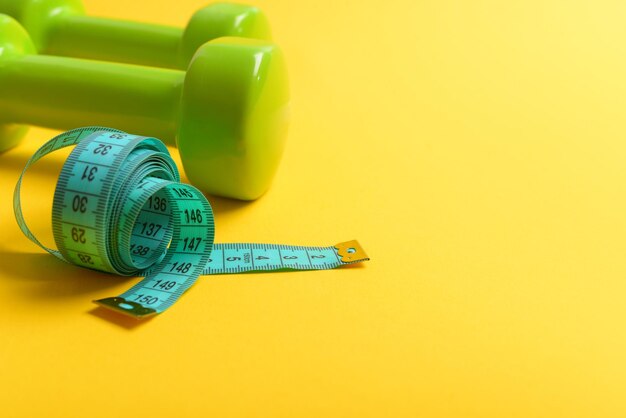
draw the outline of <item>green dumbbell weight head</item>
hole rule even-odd
[[[255,199],[267,190],[277,168],[284,145],[288,121],[289,97],[284,59],[280,50],[274,45],[265,41],[236,38],[221,38],[201,46],[191,61],[188,72],[131,65],[60,57],[36,55],[26,32],[10,17],[0,14],[0,90],[1,150],[13,146],[25,130],[16,125],[30,124],[65,130],[81,126],[94,125],[108,126],[129,132],[156,137],[179,147],[184,168],[191,182],[204,191],[212,194],[247,200]]]
[[[221,37],[238,37],[263,40],[271,40],[271,33],[268,20],[265,15],[259,8],[245,5],[226,3],[216,3],[205,7],[195,12],[185,29],[180,42],[178,57],[178,68],[186,68],[188,64],[200,46],[209,41]]]
[[[240,191],[238,198],[255,199],[266,190],[279,164],[286,136],[289,117],[289,95],[285,62],[280,50],[264,41],[246,40],[239,38],[221,38],[219,42],[214,41],[201,46],[191,61],[185,80],[177,142],[187,175],[193,184],[202,185],[202,180],[207,174],[221,178],[219,183],[211,188],[213,194],[228,196],[231,189]],[[188,166],[196,168],[188,171]]]
[[[43,50],[48,41],[49,35],[52,29],[58,21],[63,19],[68,16],[79,15],[85,14],[81,0],[0,0],[0,13],[8,15],[17,20],[28,32],[31,40],[39,51]]]
[[[137,64],[169,68],[186,69],[197,49],[206,42],[221,37],[233,36],[267,40],[272,39],[267,18],[259,8],[245,5],[225,3],[215,3],[198,10],[192,17],[185,29],[144,23],[87,16],[80,0],[0,0],[0,12],[13,17],[24,26],[39,51],[48,54]]]

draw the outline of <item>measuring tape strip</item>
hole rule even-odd
[[[245,243],[226,243],[214,245],[209,261],[202,274],[206,275],[253,272],[258,271],[303,270],[320,270],[331,269],[348,264],[369,260],[364,251],[356,240],[354,240],[327,247]]]
[[[214,244],[214,220],[211,206],[202,193],[191,185],[181,183],[177,168],[164,144],[158,139],[133,135],[115,129],[100,127],[86,127],[72,130],[57,136],[39,148],[27,163],[18,180],[14,194],[14,211],[19,227],[30,240],[61,260],[87,268],[122,275],[141,275],[145,278],[120,296],[96,300],[97,304],[137,318],[142,318],[162,312],[168,308],[195,282],[199,275],[238,273],[261,271],[330,269],[369,259],[357,241],[351,241],[330,247],[311,247],[265,244]],[[22,179],[29,167],[49,153],[68,146],[75,146],[63,167],[55,190],[52,214],[52,228],[57,250],[44,246],[29,229],[22,214],[20,198]]]

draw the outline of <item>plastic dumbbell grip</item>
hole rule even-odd
[[[128,132],[140,132],[145,135],[160,138],[170,145],[174,145],[177,126],[177,117],[185,74],[183,71],[51,56],[27,55],[0,61],[0,121],[4,122],[35,125],[64,130],[87,125],[99,125],[112,126]]]
[[[109,60],[115,62],[130,62],[141,65],[172,68],[177,66],[177,60],[179,56],[179,46],[183,33],[183,29],[173,27],[106,18],[93,17],[82,15],[68,15],[58,20],[50,29],[50,34],[45,53],[53,55],[78,56],[83,58]]]

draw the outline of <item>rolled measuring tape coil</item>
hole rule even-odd
[[[165,145],[159,139],[133,135],[114,129],[102,127],[86,127],[68,131],[48,141],[30,158],[19,178],[14,193],[14,210],[19,227],[30,240],[59,259],[86,268],[127,276],[146,276],[140,282],[119,296],[95,300],[98,305],[138,318],[144,318],[167,310],[203,274],[218,274],[260,271],[329,269],[369,259],[356,240],[329,247],[318,247],[265,244],[214,244],[214,220],[211,206],[203,194],[191,185],[181,183],[178,170]],[[75,146],[64,164],[55,189],[52,213],[52,230],[57,249],[49,248],[42,244],[29,229],[22,213],[20,198],[22,180],[29,167],[49,153],[68,146]]]

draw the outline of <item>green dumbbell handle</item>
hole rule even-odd
[[[264,14],[257,7],[227,3],[215,3],[201,9],[194,14],[185,29],[159,25],[121,20],[86,16],[81,0],[0,0],[0,13],[7,14],[21,23],[30,35],[38,51],[47,54],[127,63],[168,68],[186,69],[196,50],[206,42],[220,37],[233,36],[267,40],[271,39],[269,24]]]
[[[69,15],[52,28],[44,53],[48,54],[137,64],[149,66],[172,68],[178,67],[179,44],[183,34],[183,29],[160,25],[138,23],[130,21],[108,19],[83,15]]]
[[[181,98],[185,74],[181,71],[51,56],[25,55],[5,60],[0,70],[0,119],[21,124],[30,124],[63,130],[83,125],[105,125],[128,131],[140,132],[144,135],[161,139],[170,145],[174,145],[177,126],[176,119]]]

